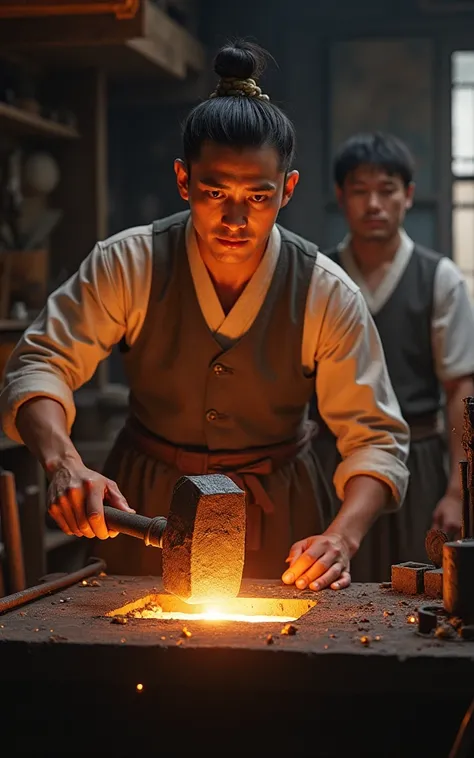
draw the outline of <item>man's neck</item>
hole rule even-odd
[[[401,244],[401,237],[399,231],[395,236],[386,240],[369,240],[352,236],[350,244],[351,250],[356,263],[360,271],[363,275],[368,274],[392,262]]]
[[[228,314],[237,301],[257,269],[265,252],[266,244],[261,251],[257,251],[247,260],[240,263],[223,263],[216,260],[202,244],[198,239],[198,244],[201,257],[207,269],[214,286],[217,295],[225,314]]]

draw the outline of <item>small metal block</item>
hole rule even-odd
[[[418,608],[418,632],[421,634],[429,634],[437,628],[438,624],[438,617],[443,615],[443,607],[435,605],[425,605]]]
[[[474,641],[474,625],[464,625],[466,626],[461,626],[460,631],[460,635],[463,640],[472,641]]]
[[[391,566],[391,571],[392,589],[397,592],[412,595],[424,593],[424,573],[434,567],[429,564],[410,562],[399,563]]]
[[[443,568],[438,568],[436,569],[429,570],[424,573],[424,593],[431,598],[441,599],[443,595]]]

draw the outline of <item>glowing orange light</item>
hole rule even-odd
[[[143,684],[139,683],[136,686],[137,693],[138,692],[142,692],[144,688]]]
[[[189,617],[194,620],[200,620],[216,622],[227,621],[240,621],[252,623],[292,621],[296,619],[294,617],[290,617],[267,615],[250,615],[242,613],[229,613],[220,608],[212,607],[207,607],[203,613],[193,614]]]
[[[213,622],[230,621],[236,621],[252,623],[273,622],[287,622],[296,620],[294,616],[258,615],[253,615],[242,613],[231,613],[225,611],[225,604],[220,607],[206,606],[202,612],[193,612],[165,611],[156,606],[142,611],[136,612],[136,616],[143,618],[150,618],[180,620],[209,621]]]
[[[182,621],[181,629],[186,631],[186,622],[194,621],[215,624],[226,622],[263,623],[283,624],[292,627],[288,634],[295,632],[290,622],[295,621],[312,609],[318,601],[312,599],[246,598],[240,597],[222,602],[216,599],[209,601],[205,604],[189,604],[171,595],[166,594],[146,595],[141,601],[128,604],[105,614],[114,618],[123,617],[138,619],[149,619]],[[186,638],[194,634],[194,629],[190,629],[189,634],[185,631],[180,634]],[[166,639],[162,631],[160,639]]]

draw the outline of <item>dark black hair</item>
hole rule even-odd
[[[390,175],[396,175],[400,176],[406,187],[413,181],[414,169],[414,160],[407,146],[399,139],[392,135],[378,132],[362,133],[353,136],[340,146],[336,154],[333,165],[334,182],[342,189],[346,176],[361,165],[369,165],[382,168]]]
[[[275,148],[280,158],[281,171],[288,171],[293,161],[295,149],[295,130],[291,121],[279,107],[268,101],[246,96],[218,96],[208,99],[195,106],[183,123],[182,134],[184,158],[188,166],[199,157],[202,144],[206,141],[237,148],[270,146]],[[253,79],[257,82],[264,70],[269,55],[264,49],[253,43],[245,41],[238,41],[228,44],[219,50],[214,60],[214,71],[221,79],[234,78],[240,80]]]

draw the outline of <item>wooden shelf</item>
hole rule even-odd
[[[24,331],[31,323],[28,319],[27,321],[10,319],[0,319],[0,332],[19,331]]]
[[[41,136],[52,139],[78,139],[80,135],[75,128],[46,119],[42,117],[6,103],[0,102],[0,132],[5,131],[12,132],[17,134]]]

